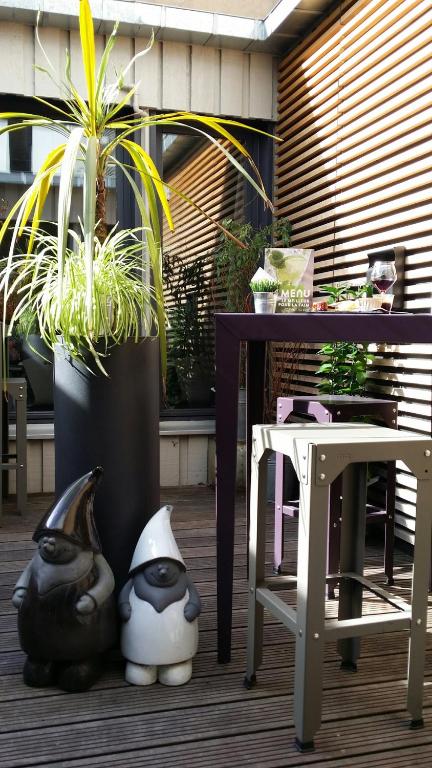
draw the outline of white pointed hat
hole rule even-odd
[[[170,518],[173,507],[169,505],[166,505],[153,515],[145,527],[137,543],[132,560],[129,572],[130,573],[145,564],[159,558],[167,558],[175,560],[185,566],[184,562],[171,529]]]

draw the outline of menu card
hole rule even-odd
[[[280,283],[280,288],[277,301],[276,311],[280,313],[310,311],[312,306],[313,287],[314,253],[312,249],[292,248],[276,248],[266,248],[264,268],[271,276]]]

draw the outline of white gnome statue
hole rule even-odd
[[[170,521],[172,506],[164,506],[149,520],[140,537],[133,556],[129,573],[130,578],[119,594],[119,609],[122,622],[121,645],[122,652],[127,661],[125,675],[127,682],[137,685],[149,685],[157,680],[166,685],[181,685],[189,681],[192,674],[192,659],[198,649],[198,617],[201,611],[201,603],[198,593],[186,571],[185,565],[172,532]]]

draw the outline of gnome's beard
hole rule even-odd
[[[92,551],[80,551],[77,555],[71,562],[58,564],[54,562],[49,562],[42,558],[38,551],[33,560],[32,574],[36,581],[37,589],[39,595],[45,595],[49,592],[57,587],[75,583],[90,573],[93,567],[94,560]]]
[[[177,602],[183,598],[187,589],[187,577],[185,572],[181,572],[176,583],[171,586],[156,586],[148,584],[144,572],[137,572],[133,577],[133,584],[135,592],[138,598],[151,604],[156,612],[160,613],[173,603]]]

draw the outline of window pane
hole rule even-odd
[[[27,128],[25,129],[16,130],[9,133],[9,144],[10,166],[10,171],[21,172],[29,172],[31,169],[31,157],[32,135],[32,128]],[[17,122],[11,120],[10,123]]]
[[[214,252],[219,240],[219,231],[213,223],[172,191],[168,190],[175,229],[172,233],[165,224],[163,233],[164,281],[168,313],[171,327],[168,333],[168,361],[167,404],[168,408],[206,408],[214,405],[214,327],[213,314],[219,302],[214,266]],[[222,152],[201,138],[188,134],[184,135],[164,134],[163,139],[163,178],[171,186],[186,194],[210,216],[221,222],[225,218],[239,218],[243,212],[243,185],[239,175]]]

